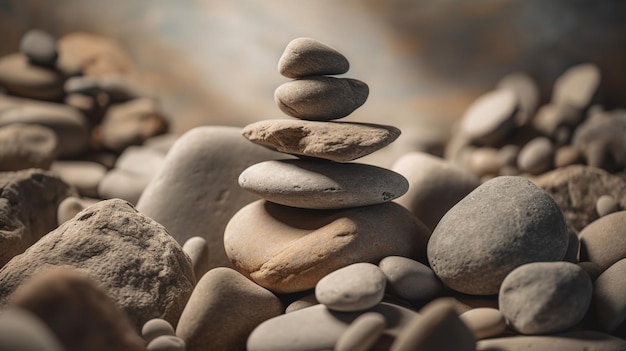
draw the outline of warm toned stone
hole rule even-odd
[[[597,199],[596,206],[596,210],[599,216],[601,217],[620,210],[619,204],[613,196],[609,195],[602,195]]]
[[[332,310],[350,312],[368,309],[376,305],[381,302],[384,296],[386,284],[386,277],[379,267],[371,263],[359,262],[338,269],[330,273],[324,277],[316,284],[315,291],[315,295],[318,302],[323,304]]]
[[[481,308],[477,308],[471,309],[463,313],[458,317],[465,323],[472,332],[477,340],[494,337],[501,335],[505,332],[507,328],[506,319],[499,310],[494,308],[483,307]]]
[[[554,84],[552,95],[552,102],[561,105],[569,105],[578,109],[583,109],[589,106],[595,96],[601,80],[599,67],[593,64],[587,63],[571,67],[558,77]]]
[[[38,125],[12,124],[0,128],[0,171],[16,171],[31,168],[49,169],[52,162],[56,157],[58,141],[55,133],[51,129]]]
[[[276,150],[280,152],[303,156],[321,158],[339,162],[345,162],[354,160],[374,152],[390,144],[400,136],[400,130],[391,126],[372,124],[348,122],[326,122],[280,119],[282,120],[266,120],[247,125],[241,133],[250,141]]]
[[[183,247],[183,251],[190,257],[194,273],[197,281],[210,269],[209,247],[205,239],[201,237],[196,236],[189,239],[184,243]]]
[[[387,278],[387,286],[389,291],[393,294],[403,299],[411,301],[428,301],[438,296],[443,290],[443,286],[440,280],[430,268],[424,264],[406,257],[396,256],[389,256],[382,259],[379,263],[380,268]]]
[[[99,198],[106,199],[119,198],[128,201],[133,204],[137,204],[143,192],[149,184],[151,180],[151,177],[129,172],[121,169],[114,168],[106,173],[98,184],[97,193]]]
[[[378,313],[372,312],[370,313],[366,313],[356,318],[343,333],[335,345],[334,351],[368,351],[376,343],[386,326],[386,321],[384,316]]]
[[[323,277],[336,269],[358,262],[368,262],[375,263],[387,256],[397,255],[415,258],[425,262],[425,247],[430,231],[407,210],[392,202],[376,205],[337,210],[308,210],[284,206],[261,200],[248,205],[235,214],[228,224],[224,233],[224,245],[233,265],[244,274],[262,286],[277,292],[292,292],[310,289]]]
[[[594,282],[592,298],[588,316],[589,324],[600,330],[611,333],[615,331],[626,319],[626,297],[623,295],[626,288],[626,259],[621,259],[609,267],[602,273],[597,278]]]
[[[616,115],[603,116],[596,118],[591,118],[577,128],[572,138],[572,144],[581,151],[585,158],[588,165],[605,169],[612,172],[626,169],[626,137],[626,114],[614,114]]]
[[[498,89],[510,89],[516,94],[520,105],[520,110],[518,116],[516,117],[518,125],[523,125],[531,119],[537,108],[539,101],[540,94],[538,85],[532,77],[525,73],[519,72],[513,72],[503,77],[496,85]]]
[[[99,199],[82,198],[75,196],[68,196],[58,204],[57,211],[57,221],[58,225],[62,224],[67,221],[73,218],[77,214],[86,208],[100,201]]]
[[[604,333],[582,330],[546,336],[514,336],[481,340],[477,344],[477,351],[524,351],[528,350],[555,351],[619,351],[626,350],[626,341],[622,339]]]
[[[487,93],[483,95],[470,105],[463,115],[461,123],[461,132],[468,137],[470,141],[484,145],[492,145],[500,141],[512,131],[515,126],[515,118],[519,108],[519,103],[517,95],[509,89],[499,89]]]
[[[598,264],[602,272],[618,261],[622,259],[626,258],[626,211],[620,211],[602,217],[593,222],[585,227],[579,234],[581,245],[580,257],[582,261],[590,261]]]
[[[58,38],[57,45],[58,43],[59,61],[68,62],[78,66],[80,71],[86,76],[100,75],[108,73],[131,74],[135,73],[134,65],[130,57],[118,42],[111,38],[101,35],[83,32],[71,32]]]
[[[290,78],[297,78],[305,76],[318,75],[336,75],[346,73],[349,69],[349,62],[343,55],[333,48],[317,40],[310,38],[302,37],[294,39],[288,43],[278,63],[278,70],[281,75]]]
[[[96,162],[82,161],[59,160],[52,163],[51,170],[57,173],[63,181],[72,186],[75,187],[82,196],[97,198],[98,196],[98,188],[99,184],[104,177],[107,171],[106,167]]]
[[[61,100],[64,94],[63,88],[64,78],[60,73],[52,69],[36,65],[30,64],[27,55],[20,53],[15,53],[0,57],[0,86],[4,87],[9,93],[19,96],[27,98],[56,101]]]

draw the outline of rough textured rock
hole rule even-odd
[[[590,261],[596,263],[602,272],[618,261],[626,257],[626,211],[620,211],[602,217],[588,225],[579,233],[580,243],[581,247],[580,254],[581,261]]]
[[[591,331],[583,331],[575,331],[547,336],[517,336],[487,339],[478,341],[477,346],[477,351],[524,351],[528,350],[547,351],[619,351],[626,350],[626,340],[603,333]]]
[[[327,159],[338,162],[345,162],[354,160],[372,153],[388,145],[397,139],[401,133],[399,129],[391,126],[372,124],[348,122],[324,122],[281,119],[283,120],[266,120],[257,122],[244,127],[242,134],[250,141],[276,150],[280,152],[297,155]]]
[[[243,171],[239,177],[239,185],[244,189],[272,202],[292,207],[312,209],[337,209],[379,204],[390,201],[404,194],[408,189],[409,185],[407,181],[402,175],[384,168],[366,164],[354,163],[347,163],[341,164],[324,160],[273,160],[254,164]]]
[[[168,231],[181,245],[191,237],[199,236],[204,238],[209,246],[210,267],[231,266],[223,247],[223,234],[227,223],[238,210],[258,197],[240,188],[236,180],[244,169],[255,163],[285,156],[249,142],[241,136],[241,128],[207,126],[194,128],[179,138],[165,158],[163,166],[144,190],[137,204],[137,209],[166,227]]]
[[[435,156],[420,152],[414,152],[402,155],[393,165],[392,170],[404,176],[409,181],[409,189],[406,194],[394,200],[408,209],[428,227],[433,230],[443,215],[460,200],[480,185],[480,180],[475,175],[452,163]]]
[[[346,73],[349,69],[349,62],[343,55],[333,48],[317,40],[311,38],[301,37],[293,40],[289,42],[279,60],[278,65],[278,70],[281,75],[290,78],[296,78],[313,75],[336,75]]]
[[[151,219],[137,212],[128,202],[118,199],[100,201],[85,209],[74,217],[43,237],[22,254],[15,257],[0,270],[0,300],[5,301],[7,297],[23,280],[44,268],[50,266],[62,266],[79,268],[104,287],[113,300],[126,312],[138,331],[145,322],[156,317],[165,319],[175,325],[193,288],[195,281],[189,259],[163,227]]]
[[[42,270],[25,281],[9,298],[10,304],[30,311],[42,320],[58,338],[67,351],[108,351],[112,350],[127,351],[144,351],[145,344],[127,317],[107,294],[105,290],[91,279],[84,273],[76,269],[60,268]]]
[[[42,126],[32,125],[13,124],[0,128],[0,171],[16,171],[30,168],[49,169],[52,162],[56,157],[58,144],[56,134],[48,128]]]
[[[4,265],[13,257],[21,253],[50,231],[57,227],[57,208],[62,201],[69,196],[78,195],[75,191],[52,172],[35,169],[29,169],[21,171],[0,173],[0,266]]]
[[[478,295],[489,295],[497,293],[501,283],[508,273],[522,264],[539,261],[560,261],[566,253],[569,239],[567,227],[560,209],[548,194],[525,178],[512,176],[500,176],[487,181],[469,194],[446,213],[433,232],[428,243],[428,257],[431,267],[446,286],[463,293]]]
[[[616,328],[626,320],[626,299],[624,295],[626,287],[626,259],[621,259],[609,267],[594,281],[593,294],[591,305],[589,309],[588,320],[593,327],[608,332],[614,332]]]
[[[561,209],[569,227],[577,233],[599,217],[595,207],[598,198],[603,195],[612,194],[622,207],[626,207],[626,179],[598,168],[579,165],[574,165],[564,168],[554,170],[534,179],[533,182],[545,190],[554,199]]]
[[[369,92],[369,87],[364,82],[349,78],[338,78],[322,76],[314,76],[291,81],[283,84],[276,89],[274,96],[275,102],[284,113],[290,116],[305,120],[325,121],[344,118],[366,102]]]
[[[588,165],[605,169],[611,171],[617,171],[624,170],[626,166],[626,138],[622,137],[626,134],[626,114],[617,114],[612,116],[593,118],[588,120],[577,128],[572,139],[572,144],[582,151]]]
[[[386,327],[385,317],[378,313],[365,313],[355,319],[343,333],[337,342],[334,349],[336,351],[367,351],[374,345]]]
[[[377,266],[371,263],[359,262],[340,268],[324,277],[316,284],[315,291],[315,295],[318,302],[323,304],[332,310],[350,312],[368,309],[376,305],[382,301],[384,295],[386,284],[386,278],[381,269]]]
[[[245,351],[248,337],[255,327],[265,321],[282,313],[283,307],[279,299],[269,291],[257,285],[233,269],[225,267],[218,267],[207,272],[198,282],[181,316],[180,321],[175,333],[185,341],[188,351],[220,350]]]
[[[380,268],[387,278],[387,286],[389,291],[393,294],[403,299],[411,301],[419,300],[424,301],[434,298],[442,292],[443,286],[440,280],[430,268],[424,264],[406,257],[396,256],[389,256],[382,259],[379,263]]]
[[[387,256],[396,255],[425,259],[425,247],[430,231],[409,212],[401,206],[391,202],[383,204],[338,210],[308,210],[284,206],[261,200],[242,208],[231,220],[224,233],[224,244],[226,251],[234,266],[241,272],[262,286],[277,292],[290,292],[303,291],[314,287],[321,278],[339,268],[358,262],[370,262],[375,263]]]
[[[1,310],[0,319],[0,350],[13,351],[65,351],[58,339],[44,323],[30,312],[26,310],[18,308],[9,308]]]
[[[475,308],[467,311],[458,316],[464,322],[473,333],[477,340],[494,337],[504,334],[507,328],[506,319],[498,309],[494,308],[483,307],[481,308]]]
[[[592,283],[588,275],[582,268],[575,264],[567,262],[533,262],[521,266],[509,273],[502,283],[499,295],[499,308],[510,326],[522,334],[549,334],[566,331],[580,322],[587,312],[592,297]]]
[[[515,126],[515,118],[519,108],[519,102],[516,94],[509,89],[499,89],[487,93],[477,99],[465,112],[462,118],[461,125],[461,132],[472,142],[482,145],[492,145],[500,141],[512,131]]]
[[[0,57],[0,85],[6,89],[9,93],[19,96],[28,98],[55,101],[61,100],[64,94],[63,88],[64,78],[60,73],[52,69],[36,65],[30,64],[27,56],[21,53],[15,53]]]

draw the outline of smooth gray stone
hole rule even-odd
[[[172,325],[167,321],[163,319],[159,318],[155,318],[146,322],[143,326],[141,330],[141,334],[145,341],[148,343],[160,336],[167,335],[175,336],[175,331]]]
[[[519,110],[519,103],[517,95],[509,89],[499,89],[487,93],[478,98],[465,112],[462,118],[460,131],[473,142],[488,146],[492,145],[500,141],[508,135],[515,128],[515,119],[516,115]]]
[[[318,302],[325,305],[331,310],[349,312],[364,310],[372,307],[381,302],[384,296],[386,284],[386,277],[378,266],[370,263],[360,262],[343,267],[323,277],[317,284],[315,288],[315,295]]]
[[[334,351],[367,351],[374,345],[386,327],[386,321],[384,316],[378,313],[370,312],[357,317],[349,326],[340,337],[335,346]]]
[[[305,76],[318,75],[336,75],[346,73],[349,69],[349,62],[343,55],[333,48],[317,40],[311,38],[301,37],[293,40],[289,42],[279,60],[278,65],[278,70],[281,75],[290,78],[297,78]]]
[[[427,253],[431,267],[444,284],[457,291],[473,295],[490,295],[498,293],[500,285],[508,273],[522,264],[538,261],[557,261],[562,260],[566,252],[569,240],[568,231],[562,212],[550,195],[524,177],[510,176],[500,176],[487,181],[470,193],[447,212],[434,230],[428,243]]]
[[[514,336],[481,340],[477,344],[477,351],[583,351],[622,351],[626,350],[626,340],[603,333],[592,331],[581,330],[546,336]]]
[[[408,181],[398,173],[372,165],[353,163],[338,163],[319,160],[275,160],[255,164],[243,171],[239,177],[239,185],[244,189],[272,202],[293,207],[309,209],[336,209],[378,204],[390,201],[404,194],[408,188]]]
[[[601,330],[611,333],[623,323],[626,319],[626,297],[623,292],[626,291],[626,259],[621,259],[612,265],[598,276],[594,282],[593,295],[589,312],[589,316],[590,322]]]
[[[7,351],[64,351],[65,349],[57,338],[47,326],[38,318],[28,311],[20,308],[13,307],[4,309],[0,313],[0,350]]]
[[[54,66],[58,56],[56,39],[46,32],[41,30],[33,29],[25,33],[22,37],[20,43],[20,51],[27,56],[31,63],[50,67]]]
[[[410,300],[421,300],[423,301],[437,297],[443,290],[443,285],[432,269],[424,264],[410,258],[399,256],[389,256],[382,259],[379,263],[380,268],[387,278],[387,286],[389,291],[393,294],[403,299]]]

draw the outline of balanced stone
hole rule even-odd
[[[37,125],[11,124],[0,128],[0,171],[16,171],[31,168],[49,169],[52,162],[56,157],[58,141],[56,135],[51,129]]]
[[[529,350],[562,351],[585,351],[589,350],[598,351],[617,351],[626,349],[626,341],[620,338],[600,332],[584,330],[563,333],[545,336],[513,336],[480,340],[477,344],[477,351],[514,351]]]
[[[373,307],[382,301],[384,295],[386,283],[386,277],[378,266],[370,263],[361,262],[349,265],[332,272],[321,279],[317,284],[315,288],[315,295],[317,300],[332,310],[349,312],[363,310]]]
[[[587,312],[592,296],[592,283],[588,275],[582,268],[575,264],[567,262],[533,262],[521,266],[509,273],[502,283],[499,295],[499,308],[510,326],[522,334],[550,334],[564,331],[574,326],[581,321]]]
[[[255,164],[243,171],[239,177],[239,186],[269,201],[288,206],[310,209],[335,209],[378,204],[390,201],[404,194],[408,188],[408,181],[399,174],[386,169],[371,165],[355,163],[347,163],[341,164],[323,160],[273,160]]]
[[[568,230],[561,210],[549,195],[525,178],[512,176],[500,176],[487,181],[470,193],[446,213],[433,232],[428,243],[428,257],[431,267],[444,284],[457,291],[468,294],[481,295],[497,294],[502,281],[510,271],[523,264],[538,261],[560,261],[564,256],[568,246]]]
[[[283,84],[276,89],[274,96],[276,104],[285,113],[290,116],[305,120],[328,121],[345,117],[364,104],[369,94],[369,88],[364,82],[349,78],[338,78],[322,76],[312,76],[291,81]]]
[[[0,57],[0,86],[3,86],[9,93],[27,98],[56,101],[61,100],[64,94],[63,88],[64,78],[60,73],[52,69],[46,67],[30,64],[27,56],[21,53],[15,53]]]
[[[0,350],[15,351],[66,351],[57,338],[43,321],[29,311],[21,308],[13,307],[9,308],[4,308],[0,314]]]
[[[497,143],[509,134],[515,128],[515,118],[519,108],[519,102],[516,94],[509,89],[498,89],[485,94],[477,99],[465,112],[462,118],[461,125],[461,133],[465,134],[471,141],[485,145],[491,145]]]
[[[253,203],[245,207],[232,217],[224,232],[224,245],[229,258],[237,269],[260,285],[277,292],[290,292],[303,291],[314,287],[321,278],[338,269],[353,263],[362,262],[375,263],[387,256],[396,255],[411,257],[425,262],[425,250],[430,231],[406,209],[392,202],[376,205],[337,210],[311,210],[284,206],[261,200]]]
[[[281,75],[290,78],[297,78],[305,76],[318,75],[336,75],[346,73],[349,69],[349,62],[343,55],[333,48],[317,40],[310,38],[301,37],[292,40],[288,44],[278,62],[278,70]]]
[[[581,251],[580,253],[581,261],[590,261],[596,263],[600,268],[602,272],[615,263],[622,259],[626,258],[626,211],[620,211],[601,217],[584,228],[579,234],[581,245]]]
[[[370,312],[357,317],[342,334],[336,344],[334,350],[337,351],[368,351],[376,343],[386,326],[386,321],[384,316],[378,313]]]
[[[430,268],[424,264],[406,257],[396,256],[387,256],[379,262],[379,266],[386,277],[388,282],[387,286],[389,291],[393,294],[403,299],[411,301],[426,301],[434,298],[440,294],[443,290],[443,286],[440,280]]]
[[[281,119],[260,121],[246,126],[241,133],[250,141],[276,150],[280,152],[303,156],[321,158],[339,162],[351,161],[367,155],[388,145],[398,138],[401,132],[396,127],[376,124],[345,122],[325,122]]]
[[[33,29],[35,30],[30,30],[23,35],[20,42],[20,51],[27,56],[31,63],[37,64],[50,67],[54,66],[58,55],[57,48],[56,39],[46,32],[41,30]]]

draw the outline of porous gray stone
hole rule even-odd
[[[30,168],[49,169],[52,162],[57,157],[57,146],[58,144],[56,134],[50,129],[42,126],[21,124],[12,124],[0,128],[0,171],[16,171]]]
[[[446,286],[463,293],[478,295],[489,295],[497,293],[501,283],[508,273],[522,264],[539,261],[558,261],[564,258],[568,244],[568,230],[560,208],[547,193],[523,177],[509,176],[500,176],[487,181],[470,193],[447,212],[434,230],[428,243],[428,259],[433,270]]]
[[[346,73],[349,69],[349,62],[343,55],[333,48],[315,39],[304,37],[294,39],[289,42],[279,60],[278,65],[278,70],[281,75],[290,78],[297,78],[305,76],[318,75],[336,75]]]
[[[386,277],[379,267],[370,263],[361,262],[348,265],[330,273],[324,277],[316,284],[315,291],[315,295],[318,302],[324,304],[331,310],[349,312],[364,310],[373,307],[382,301],[385,292],[386,282]]]

